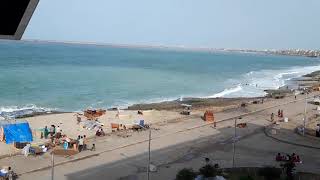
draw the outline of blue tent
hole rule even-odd
[[[10,144],[16,142],[22,143],[27,142],[32,142],[33,139],[31,130],[27,121],[18,121],[10,122],[4,121],[6,122],[0,122],[0,127],[3,127],[6,144]]]

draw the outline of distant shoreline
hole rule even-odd
[[[117,44],[97,42],[93,42],[71,41],[65,41],[47,40],[25,39],[22,40],[22,42],[51,43],[63,44],[78,45],[83,45],[102,46],[120,48],[132,48],[149,49],[153,49],[176,50],[182,51],[205,52],[228,52],[249,53],[253,53],[253,54],[257,53],[270,55],[293,56],[307,57],[314,58],[320,58],[320,49],[253,49],[231,48],[221,48],[199,47],[190,47],[182,45],[154,45],[132,44]],[[3,41],[7,41],[9,40],[5,40]]]

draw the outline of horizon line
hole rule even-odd
[[[237,51],[239,52],[248,51],[248,53],[253,52],[269,52],[285,50],[319,50],[317,49],[313,49],[293,48],[282,49],[270,48],[271,49],[266,48],[262,49],[248,48],[224,48],[204,47],[195,47],[183,45],[169,45],[149,44],[150,45],[144,44],[129,44],[113,43],[93,42],[87,41],[83,41],[53,40],[49,40],[29,39],[22,39],[20,40],[0,40],[3,41],[15,41],[34,42],[55,43],[67,44],[80,45],[84,45],[105,46],[115,47],[126,48],[152,48],[165,49],[180,50],[201,51]]]

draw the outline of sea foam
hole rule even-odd
[[[37,107],[36,105],[30,104],[31,105],[19,106],[10,106],[0,107],[0,116],[4,117],[8,117],[13,118],[20,116],[25,115],[36,113],[42,113],[51,112],[57,109],[53,108],[51,108]]]

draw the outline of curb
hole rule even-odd
[[[305,133],[305,136],[303,136],[300,132],[299,134],[298,127],[296,127],[295,132],[296,134],[302,137],[308,137],[310,139],[317,141],[319,141],[320,144],[320,138],[315,136],[310,135],[309,133]]]
[[[265,127],[264,130],[264,134],[268,137],[276,141],[283,143],[292,145],[297,146],[308,148],[313,149],[320,149],[320,147],[316,147],[308,145],[300,144],[288,141],[278,138],[275,137],[271,135],[267,132],[269,129],[267,129],[271,127]]]

